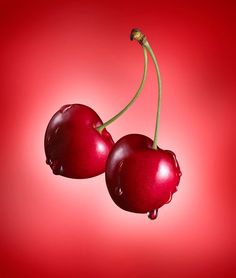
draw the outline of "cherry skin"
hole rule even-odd
[[[70,105],[65,105],[54,114],[49,123],[46,130],[44,143],[46,156],[46,163],[49,164],[54,174],[60,175],[71,178],[89,178],[100,174],[104,172],[107,158],[110,151],[114,143],[112,137],[104,128],[100,134],[96,129],[96,128],[103,124],[96,112],[87,106],[79,104],[74,104]]]
[[[143,135],[137,134],[131,134],[123,137],[115,144],[109,155],[106,166],[106,184],[111,197],[116,204],[121,208],[128,211],[138,213],[149,213],[149,218],[154,220],[157,216],[157,210],[166,203],[170,202],[173,194],[176,190],[180,180],[181,172],[175,154],[168,150],[163,150],[159,148],[156,150],[152,148],[153,142],[151,139]]]

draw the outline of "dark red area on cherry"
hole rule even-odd
[[[46,156],[46,161],[50,166],[54,174],[56,174],[71,178],[89,178],[100,174],[104,172],[107,158],[110,151],[114,143],[112,138],[105,128],[100,134],[95,128],[103,124],[102,120],[99,117],[94,110],[87,106],[79,104],[73,104],[71,105],[65,105],[54,114],[49,123],[46,130],[44,143]]]
[[[110,153],[107,161],[106,170],[106,181],[108,190],[113,201],[121,208],[128,211],[139,213],[145,213],[149,212],[149,218],[155,219],[157,215],[157,210],[162,206],[170,201],[174,192],[176,192],[180,180],[181,172],[175,154],[171,151],[167,150],[163,150],[159,148],[156,150],[152,148],[153,142],[151,139],[143,135],[137,134],[131,134],[123,137],[115,144]]]

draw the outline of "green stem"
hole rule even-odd
[[[136,93],[129,103],[117,114],[109,120],[102,125],[96,128],[98,132],[102,133],[102,130],[105,128],[114,121],[119,118],[122,114],[126,112],[129,108],[136,100],[140,94],[142,90],[143,89],[147,74],[147,67],[148,61],[146,47],[143,46],[144,60],[144,70],[141,83]]]
[[[158,131],[160,115],[161,105],[162,89],[162,85],[159,67],[155,56],[150,45],[149,44],[144,34],[138,29],[133,29],[130,36],[131,40],[135,39],[136,40],[143,46],[147,49],[150,55],[155,66],[157,76],[158,86],[158,103],[157,108],[156,121],[154,137],[152,149],[157,149],[157,143]]]

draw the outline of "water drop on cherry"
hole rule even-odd
[[[155,220],[157,218],[158,214],[158,210],[156,209],[153,210],[149,212],[148,213],[148,218],[152,220]]]
[[[114,143],[110,134],[105,128],[100,132],[96,129],[103,124],[96,112],[89,107],[81,104],[69,104],[63,106],[54,114],[49,123],[46,130],[44,143],[47,162],[50,166],[54,174],[70,178],[89,178],[104,173],[107,157]]]
[[[167,204],[171,202],[173,195],[171,192],[168,200],[166,203]]]
[[[123,193],[123,191],[121,187],[115,187],[115,193],[117,196],[121,196]]]

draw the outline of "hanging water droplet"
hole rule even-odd
[[[183,176],[182,175],[182,172],[180,170],[179,172],[179,177]]]
[[[52,170],[55,175],[59,175],[60,173],[60,167],[61,167],[59,163],[59,161],[55,160],[56,161],[52,161],[52,163],[50,165]]]
[[[115,193],[117,196],[121,196],[123,193],[123,192],[122,188],[117,186],[115,189]]]
[[[158,210],[156,209],[153,210],[148,212],[148,218],[152,220],[155,220],[157,218],[158,214]]]

